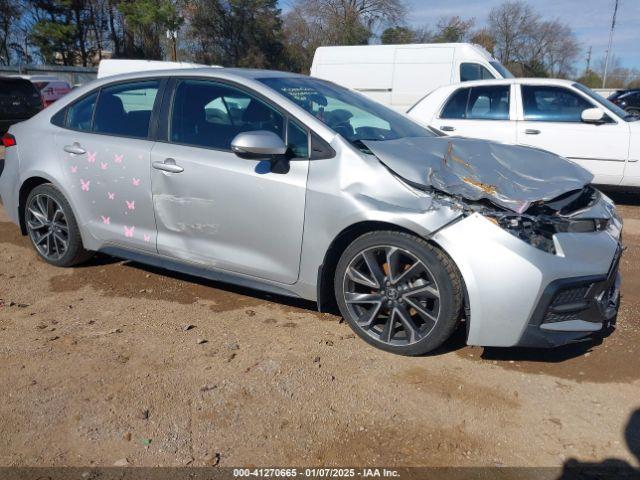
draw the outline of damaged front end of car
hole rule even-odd
[[[546,151],[463,138],[440,137],[436,138],[408,138],[384,142],[368,141],[362,142],[393,174],[412,188],[432,197],[437,202],[458,210],[462,214],[457,221],[431,236],[456,262],[466,282],[471,312],[468,329],[468,344],[491,346],[556,346],[581,339],[607,327],[615,320],[618,305],[620,278],[617,269],[622,247],[620,242],[622,223],[612,202],[590,184],[593,176],[580,166]]]

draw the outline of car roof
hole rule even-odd
[[[308,76],[294,73],[272,70],[258,69],[236,68],[204,67],[198,68],[171,69],[159,70],[147,70],[104,77],[98,80],[102,83],[107,84],[116,81],[157,76],[207,76],[211,77],[233,79],[237,80],[242,79],[279,78],[285,77],[296,78],[308,78]]]
[[[480,80],[469,81],[448,85],[445,87],[456,88],[463,86],[480,86],[495,85],[518,84],[552,85],[572,85],[577,82],[571,80],[550,78],[512,78],[502,79]]]

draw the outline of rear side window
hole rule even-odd
[[[521,85],[522,96],[525,120],[534,121],[561,122],[581,122],[581,117],[582,111],[594,107],[591,103],[576,93],[565,88],[553,86],[543,86]]]
[[[466,118],[473,119],[509,120],[509,99],[510,85],[496,85],[495,86],[477,87],[473,87],[470,94],[467,109]]]
[[[240,133],[249,131],[262,130],[271,131],[285,139],[284,117],[277,111],[256,97],[234,87],[203,80],[183,80],[177,87],[173,101],[170,126],[170,138],[172,142],[224,150],[230,150],[232,140]]]
[[[494,85],[488,86],[459,89],[447,102],[441,113],[440,118],[447,119],[475,119],[498,120],[509,120],[510,97],[509,99],[510,85]]]
[[[147,138],[149,130],[151,115],[160,84],[159,80],[150,80],[109,86],[101,89],[95,112],[93,132],[137,138]]]
[[[98,94],[97,92],[93,92],[68,107],[66,117],[65,127],[76,130],[85,131],[91,131],[94,108]]]
[[[460,66],[460,82],[487,79],[493,79],[495,78],[491,72],[483,66],[479,64],[475,63],[462,63]]]

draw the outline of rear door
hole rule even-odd
[[[155,252],[156,228],[151,194],[150,153],[153,143],[150,138],[153,111],[162,82],[156,79],[123,82],[106,86],[83,97],[68,107],[63,129],[58,131],[56,139],[66,184],[79,220],[103,244],[121,245],[147,252]]]
[[[515,109],[512,99],[513,86],[508,84],[465,87],[459,88],[447,99],[438,116],[433,123],[435,127],[451,135],[491,140],[506,143],[515,143],[516,136],[515,134],[516,122],[512,120],[515,116]]]
[[[237,86],[208,79],[182,79],[177,82],[173,96],[163,107],[163,118],[168,116],[167,131],[158,135],[165,140],[155,143],[151,156],[153,196],[158,228],[158,250],[160,254],[212,268],[290,284],[297,280],[302,239],[308,166],[308,131],[254,92]],[[280,135],[289,145],[292,157],[286,170],[275,171],[267,159],[242,159],[231,151],[231,142],[238,133],[256,130],[268,130]]]
[[[593,173],[595,183],[617,185],[622,179],[629,149],[629,128],[627,124],[608,117],[605,123],[593,124],[582,122],[581,115],[583,110],[600,106],[573,89],[557,85],[524,85],[519,85],[522,98],[522,110],[517,123],[517,144],[545,149],[574,161]]]

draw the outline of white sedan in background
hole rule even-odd
[[[502,80],[474,81],[440,87],[423,98],[406,113],[421,124],[434,127],[450,135],[486,139],[506,143],[530,146],[550,151],[574,161],[592,172],[595,176],[594,183],[605,185],[640,186],[640,117],[631,115],[583,85],[568,80],[515,78]]]

